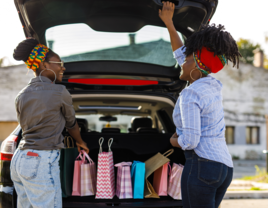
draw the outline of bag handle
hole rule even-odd
[[[110,138],[108,141],[108,148],[109,146],[108,152],[111,152],[111,146],[113,142],[113,138]]]
[[[99,153],[102,153],[102,145],[104,141],[104,138],[102,136],[99,140],[100,150],[99,148]]]
[[[81,151],[83,155],[82,163],[86,162],[85,161],[85,158],[87,158],[90,164],[94,162],[93,161],[89,156],[84,150],[81,150]]]
[[[169,150],[162,155],[166,157],[167,157],[171,155],[174,151],[174,149],[171,149]]]
[[[83,161],[82,152],[81,150],[79,154],[76,159],[77,160],[80,156],[81,161],[82,159]]]
[[[169,161],[168,163],[168,170],[169,174],[167,175],[171,175],[172,169]]]
[[[64,141],[64,145],[68,148],[74,148],[74,142],[72,137],[70,136],[65,136]],[[70,139],[72,142],[72,146],[70,146]]]

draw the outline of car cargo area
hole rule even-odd
[[[122,162],[132,162],[135,160],[143,162],[158,153],[164,153],[169,149],[173,148],[170,143],[170,138],[175,131],[175,128],[171,118],[174,105],[174,100],[168,97],[164,97],[153,95],[143,95],[123,94],[119,95],[113,94],[72,94],[73,98],[73,103],[77,116],[77,120],[81,129],[81,134],[82,138],[87,144],[90,150],[89,155],[96,164],[98,163],[99,143],[99,139],[103,136],[104,140],[102,147],[104,151],[108,152],[108,140],[113,137],[113,143],[111,149],[113,153],[114,164]],[[116,196],[112,199],[95,199],[95,196],[71,196],[63,199],[63,207],[105,207],[109,206],[128,207],[178,207],[182,206],[182,201],[174,199],[168,196],[160,196],[160,199],[149,198],[139,199],[120,199]],[[174,148],[174,153],[169,156],[170,163],[185,164],[185,159],[184,154],[182,150],[178,148]],[[116,121],[111,121],[123,115],[128,116],[132,119],[127,132],[119,128],[113,128],[120,126]],[[107,128],[107,123],[101,130],[96,129],[90,121],[90,116],[99,116],[99,122],[109,123]],[[151,126],[144,127],[145,123],[151,120]],[[153,173],[149,178],[149,182],[153,183]],[[117,168],[115,168],[115,180],[117,175]],[[63,135],[68,135],[65,131]]]
[[[123,134],[102,133],[98,134],[94,133],[83,133],[82,136],[83,139],[87,144],[90,149],[89,155],[96,164],[99,150],[99,138],[102,137],[105,139],[103,145],[103,151],[108,151],[108,139],[113,138],[114,140],[112,150],[114,158],[114,164],[119,163],[124,161],[129,162],[133,162],[133,160],[136,160],[144,162],[158,152],[163,153],[172,148],[170,144],[169,139],[173,135],[169,133],[165,134],[141,134],[135,133]],[[145,202],[149,204],[153,203],[154,207],[159,205],[163,206],[175,206],[175,204],[179,205],[182,201],[174,200],[168,196],[161,196],[160,199],[118,199],[116,195],[112,200],[95,199],[95,196],[88,196],[82,197],[76,196],[72,196],[67,198],[63,198],[64,206],[68,207],[68,202],[84,202],[99,203],[112,206],[114,203],[114,206],[126,203],[134,202],[137,203]],[[171,166],[173,162],[184,165],[185,161],[185,158],[182,150],[178,148],[174,148],[174,153],[168,157],[171,160]],[[153,175],[149,177],[149,181],[153,184]],[[117,172],[115,168],[115,177],[116,179]]]

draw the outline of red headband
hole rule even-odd
[[[201,52],[200,51],[194,52],[194,58],[197,66],[203,73],[207,74],[212,73],[216,73],[222,69],[227,62],[224,56],[225,55],[220,55],[214,56],[214,53],[209,51],[208,51],[206,47],[202,47]],[[201,59],[200,57],[201,54]]]

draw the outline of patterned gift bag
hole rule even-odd
[[[88,196],[95,195],[96,193],[96,165],[84,150],[82,150],[83,156],[82,162],[81,165],[81,196]],[[86,157],[88,159],[89,163],[86,161]]]
[[[183,168],[184,166],[180,164],[173,163],[173,164],[170,177],[169,180],[168,191],[168,195],[172,197],[174,199],[180,200],[182,199],[181,194],[181,179]]]
[[[108,144],[109,148],[108,152],[103,152],[102,149],[102,144],[104,140],[104,138],[100,138],[99,142],[100,146],[100,150],[98,156],[97,180],[97,188],[96,199],[112,199],[115,195],[115,180],[114,169],[113,154],[111,150],[111,146],[113,141],[113,138],[109,139]]]
[[[132,164],[132,162],[123,162],[115,165],[115,167],[118,167],[117,176],[117,181],[116,194],[119,199],[126,199],[133,198],[132,187],[131,176],[130,171],[130,167]]]

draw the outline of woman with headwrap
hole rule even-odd
[[[64,85],[56,84],[54,82],[61,82],[65,69],[64,64],[58,55],[44,45],[40,44],[34,39],[28,39],[21,42],[14,51],[13,57],[17,60],[23,60],[29,69],[33,70],[35,77],[31,79],[29,83],[16,97],[15,104],[18,121],[22,129],[22,138],[20,143],[12,158],[11,165],[11,177],[18,196],[17,205],[18,208],[32,207],[62,207],[62,200],[59,167],[60,149],[64,147],[62,132],[64,128],[68,129],[68,133],[75,139],[79,152],[82,147],[87,153],[89,150],[86,143],[82,140],[77,122],[75,116],[75,112],[72,103],[72,98]]]
[[[187,81],[192,85],[185,88],[180,94],[173,112],[173,119],[176,126],[176,133],[171,137],[170,141],[173,146],[184,149],[186,161],[182,175],[181,183],[183,207],[188,208],[192,207],[199,208],[214,208],[219,206],[227,189],[231,182],[233,174],[233,164],[231,156],[228,151],[225,139],[225,129],[224,114],[222,102],[222,86],[221,82],[211,76],[210,73],[216,73],[222,69],[228,60],[238,67],[240,54],[235,41],[229,33],[224,31],[224,26],[207,25],[202,26],[200,30],[192,34],[187,40],[184,46],[173,24],[172,19],[174,13],[175,5],[169,2],[164,2],[162,10],[159,10],[159,15],[167,27],[170,34],[172,48],[174,52],[174,56],[181,67],[180,79]]]

